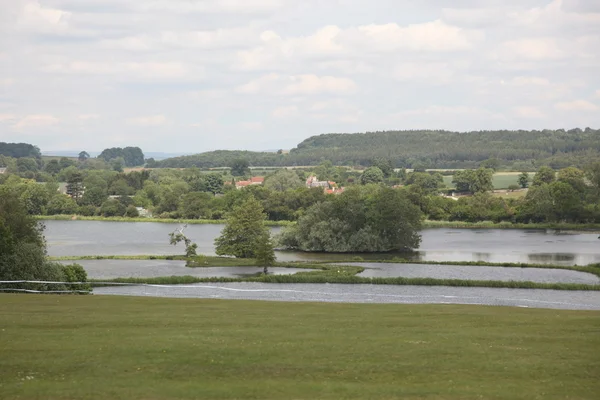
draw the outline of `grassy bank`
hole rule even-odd
[[[386,285],[431,286],[474,287],[528,289],[569,290],[592,291],[600,291],[600,285],[557,283],[541,283],[526,281],[503,281],[481,280],[445,279],[425,278],[410,278],[398,277],[378,278],[360,277],[348,270],[340,267],[338,273],[334,270],[323,270],[297,273],[292,275],[261,275],[250,277],[231,278],[219,277],[202,278],[190,276],[178,276],[147,278],[120,278],[109,280],[89,280],[93,282],[104,282],[146,284],[160,284],[167,285],[200,283],[237,282],[278,283],[289,284],[295,283],[306,284],[312,283],[325,284],[363,284]]]
[[[92,221],[119,222],[143,222],[166,223],[197,224],[195,225],[210,224],[225,224],[225,220],[215,220],[193,219],[175,219],[153,218],[147,218],[139,217],[135,218],[119,217],[84,216],[74,215],[54,215],[50,216],[36,215],[33,217],[39,220],[47,220]],[[295,224],[295,222],[289,221],[265,221],[265,225],[270,226],[286,226]]]
[[[496,223],[489,221],[476,222],[476,223],[457,221],[435,221],[427,220],[423,222],[423,228],[446,228],[469,229],[479,228],[480,229],[549,229],[579,231],[587,231],[600,232],[600,224],[583,224],[561,223],[531,223],[527,224],[506,222]],[[39,220],[97,221],[116,222],[144,222],[167,223],[198,224],[196,225],[209,224],[224,224],[225,220],[172,219],[146,218],[105,217],[95,216],[59,215],[47,216],[37,215],[33,217]],[[287,226],[294,225],[296,221],[266,221],[265,224],[269,226]]]
[[[577,231],[600,232],[600,224],[586,224],[564,223],[527,223],[529,224],[505,222],[495,223],[491,221],[483,221],[474,223],[470,222],[456,221],[435,221],[427,220],[423,222],[423,228],[445,228],[468,229],[543,229],[562,230]]]
[[[597,334],[600,312],[447,305],[384,305],[268,302],[114,297],[110,296],[56,297],[0,294],[1,349],[0,370],[0,398],[5,399],[194,399],[451,399],[595,399],[600,391],[600,366],[596,350],[600,347],[600,338]]]

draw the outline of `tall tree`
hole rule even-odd
[[[253,196],[244,201],[241,205],[234,207],[227,219],[226,224],[220,236],[215,239],[216,253],[219,255],[231,255],[240,258],[255,258],[260,242],[269,232],[264,223],[266,216],[260,203]]]
[[[518,180],[518,182],[522,189],[523,188],[527,188],[529,185],[529,175],[527,172],[523,172],[519,175]]]
[[[305,185],[304,184],[295,172],[287,169],[281,169],[276,172],[265,180],[264,186],[269,189],[281,192],[291,189],[297,189]]]
[[[229,166],[231,169],[231,174],[234,176],[242,176],[246,175],[250,173],[249,163],[248,160],[239,158],[232,161]]]
[[[256,260],[256,264],[263,267],[263,273],[266,274],[268,273],[268,267],[274,265],[276,261],[276,258],[274,250],[274,246],[272,242],[271,237],[269,231],[267,233],[258,237],[257,239],[255,256]]]
[[[90,158],[90,154],[85,151],[81,151],[78,156],[78,160],[81,162],[83,162]]]
[[[79,172],[74,172],[70,177],[67,182],[67,194],[74,200],[78,203],[81,198],[82,198],[84,191],[82,174]]]
[[[551,168],[546,166],[542,166],[536,173],[534,177],[532,182],[532,186],[539,186],[543,184],[549,184],[555,181],[555,171]]]
[[[384,174],[380,168],[373,166],[375,167],[370,167],[365,170],[362,174],[360,178],[360,182],[364,185],[383,182],[384,178]]]

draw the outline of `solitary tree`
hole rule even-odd
[[[238,206],[235,206],[227,218],[226,225],[219,237],[215,239],[216,251],[217,255],[230,255],[240,258],[252,258],[256,257],[258,248],[261,247],[261,240],[264,246],[264,237],[269,234],[268,228],[264,224],[266,216],[260,203],[254,197],[250,197]]]
[[[231,170],[231,174],[234,176],[243,176],[249,173],[250,171],[249,166],[249,162],[245,159],[236,159],[231,162],[230,166]]]
[[[269,231],[267,233],[258,237],[257,239],[255,256],[256,260],[256,264],[263,267],[263,273],[266,274],[268,273],[268,267],[274,265],[276,260],[274,250],[274,246],[272,242],[271,237]]]
[[[197,244],[192,242],[184,233],[184,230],[187,226],[187,224],[173,232],[169,233],[170,240],[170,244],[174,246],[183,241],[186,247],[185,253],[186,257],[192,257],[197,255]]]
[[[518,182],[522,189],[523,188],[527,188],[529,184],[529,175],[527,172],[523,172],[519,175]]]
[[[87,160],[91,156],[85,151],[81,151],[78,156],[78,160],[81,162],[83,162]]]

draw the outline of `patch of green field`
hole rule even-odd
[[[6,295],[0,295],[0,398],[5,399],[312,399],[596,399],[600,389],[600,364],[598,360],[600,313],[596,312],[443,305],[376,305],[170,299],[100,296]]]
[[[519,172],[499,172],[494,174],[492,182],[495,189],[507,189],[511,185],[518,185],[518,178],[520,174]],[[452,182],[453,176],[444,176],[443,179],[446,187],[451,188],[455,187]],[[529,173],[529,179],[531,180],[536,173]]]

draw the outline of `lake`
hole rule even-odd
[[[415,253],[375,255],[360,254],[365,260],[398,257],[422,261],[475,261],[541,263],[565,265],[584,265],[592,263],[600,263],[600,241],[597,233],[561,232],[550,230],[464,229],[434,228],[422,230],[422,245]],[[176,223],[126,222],[84,221],[50,221],[44,221],[46,227],[45,234],[48,244],[48,253],[52,256],[117,255],[158,255],[183,254],[185,248],[181,244],[176,247],[169,245],[168,234],[181,225]],[[224,225],[188,225],[185,231],[186,235],[198,244],[198,254],[214,255],[214,239],[219,235]],[[331,254],[277,251],[277,258],[281,261],[339,260],[348,258],[349,254]],[[272,232],[276,233],[282,228],[272,227]]]

